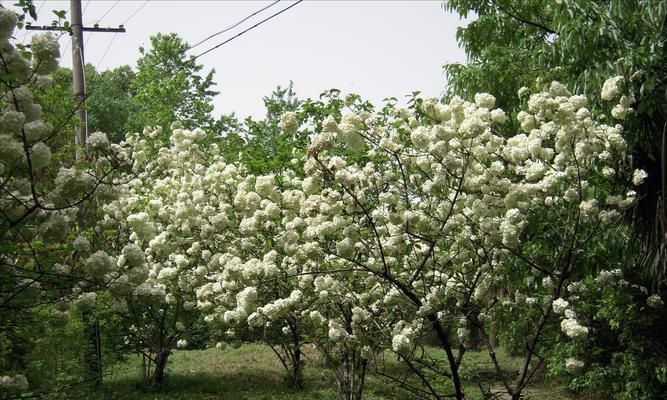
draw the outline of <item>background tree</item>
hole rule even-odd
[[[124,65],[112,70],[102,71],[97,71],[92,64],[88,64],[84,67],[87,91],[88,131],[92,133],[98,131],[105,132],[108,136],[110,141],[117,143],[123,139],[125,134],[125,126],[131,113],[137,109],[131,97],[130,87],[134,74],[130,66]],[[53,123],[57,123],[58,118],[73,112],[76,106],[72,92],[72,71],[68,68],[59,68],[53,76],[53,84],[51,88],[39,92],[48,108]],[[68,122],[72,127],[77,123],[76,119],[70,118]]]
[[[293,85],[291,81],[285,89],[279,86],[269,95],[263,98],[267,114],[263,120],[257,121],[249,117],[245,120],[246,138],[246,145],[241,149],[242,159],[252,173],[261,173],[276,172],[285,168],[293,157],[293,149],[298,148],[304,150],[306,146],[305,138],[294,137],[294,132],[289,132],[280,128],[281,117],[287,112],[295,112],[301,102],[293,91]]]
[[[135,74],[127,64],[112,70],[98,71],[89,63],[86,67],[86,81],[89,91],[87,100],[88,112],[88,126],[89,132],[101,131],[106,133],[110,141],[117,143],[125,137],[125,126],[131,114],[137,107],[131,95],[130,86]]]
[[[189,130],[199,127],[214,135],[218,134],[216,122],[210,113],[213,109],[212,98],[218,93],[212,90],[214,70],[209,71],[205,76],[200,74],[203,67],[185,54],[189,45],[175,33],[159,34],[151,37],[151,49],[140,47],[141,56],[137,62],[137,72],[130,84],[131,95],[136,107],[130,115],[125,127],[127,131],[141,131],[147,125],[167,127],[176,120],[182,121]]]

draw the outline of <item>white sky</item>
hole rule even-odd
[[[383,98],[392,96],[402,99],[416,89],[427,95],[439,96],[444,87],[442,64],[449,62],[464,62],[464,54],[457,46],[455,36],[457,26],[465,23],[442,9],[441,1],[331,1],[307,0],[197,60],[207,69],[214,68],[218,94],[214,101],[215,114],[234,112],[240,117],[264,115],[262,97],[269,94],[277,85],[286,86],[291,79],[299,98],[316,97],[324,90],[335,87],[345,92],[354,92],[378,105]],[[267,1],[157,1],[151,0],[125,25],[127,33],[118,34],[104,59],[102,57],[113,37],[113,33],[84,33],[86,62],[95,65],[101,70],[127,64],[135,68],[140,45],[149,46],[149,37],[158,32],[176,32],[191,44],[231,25],[271,2]],[[84,25],[91,25],[98,20],[101,27],[117,27],[142,5],[143,1],[82,0]],[[236,34],[294,2],[284,0],[232,30],[213,39],[194,49],[196,55]],[[69,1],[34,1],[40,17],[36,24],[49,25],[54,18],[53,9],[69,10]],[[68,44],[69,36],[61,37],[61,65],[71,67],[71,50]],[[23,39],[24,33],[19,33],[18,40]]]

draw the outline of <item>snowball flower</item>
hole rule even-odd
[[[661,307],[664,303],[660,296],[656,294],[652,295],[653,296],[648,297],[647,302],[648,305],[653,308],[657,308]]]
[[[602,99],[608,101],[614,98],[619,94],[623,84],[624,80],[623,76],[616,76],[606,80],[603,85],[602,89],[601,94]]]
[[[565,361],[565,367],[568,373],[573,374],[575,374],[579,372],[584,366],[584,362],[581,361],[573,358],[567,358]]]
[[[79,310],[83,312],[91,310],[95,306],[96,302],[96,293],[92,292],[86,292],[88,293],[83,293],[78,296],[74,303]]]
[[[78,235],[72,243],[73,248],[80,254],[87,254],[90,252],[91,246],[90,242],[88,240],[85,236],[81,235]]]
[[[183,339],[181,339],[177,341],[177,348],[181,349],[186,348],[188,344],[187,340]]]
[[[574,283],[570,283],[567,287],[567,291],[572,294],[580,294],[585,292],[586,288],[582,282],[572,282]]]
[[[561,330],[569,337],[574,339],[579,338],[585,337],[589,331],[587,327],[580,325],[578,321],[574,318],[565,318],[561,323]]]
[[[64,216],[59,214],[55,214],[50,217],[48,221],[41,225],[40,229],[44,240],[51,242],[59,242],[65,239],[68,232],[68,219]]]
[[[140,247],[133,243],[125,246],[122,251],[122,255],[123,255],[127,264],[130,268],[134,268],[139,267],[143,265],[145,261],[145,257],[144,253]]]
[[[34,35],[31,42],[31,48],[33,56],[32,63],[34,69],[41,74],[49,74],[54,72],[58,67],[58,59],[60,56],[58,40],[54,34],[50,33],[46,33],[42,34]]]
[[[55,180],[56,187],[52,193],[54,202],[67,204],[69,202],[74,202],[81,199],[79,197],[87,193],[93,189],[95,178],[83,171],[74,167],[70,168],[61,168],[58,173]]]
[[[57,310],[58,309],[52,309],[49,318],[49,324],[54,327],[59,328],[65,327],[68,323],[70,318],[69,313]]]
[[[264,197],[270,197],[276,191],[275,186],[276,186],[275,181],[274,175],[266,175],[262,176],[257,176],[255,184],[255,188],[258,194]]]
[[[85,271],[92,276],[98,277],[102,275],[111,270],[112,266],[112,262],[110,258],[105,251],[100,250],[93,254],[85,261],[84,268]]]
[[[18,141],[14,139],[9,135],[0,135],[0,159],[3,160],[4,164],[10,164],[15,161],[21,160],[25,156],[24,151],[22,144]]]
[[[490,113],[491,119],[494,123],[503,124],[507,119],[505,112],[501,109],[495,109]]]
[[[46,122],[40,120],[36,120],[27,123],[23,126],[24,130],[26,139],[30,142],[40,140],[45,138],[51,134],[52,126]]]
[[[0,7],[0,41],[8,40],[11,36],[16,25],[18,20],[18,15],[14,12],[8,9],[9,8]]]
[[[494,106],[496,101],[495,97],[487,93],[476,93],[474,97],[475,101],[475,103],[478,107],[483,108],[492,109]]]
[[[597,214],[599,209],[598,207],[598,203],[596,199],[589,199],[591,200],[583,201],[581,202],[579,208],[581,212],[581,214],[585,217],[591,217]]]
[[[293,134],[297,132],[299,125],[299,123],[295,113],[293,112],[285,112],[281,117],[278,125],[280,129],[284,130],[287,134]]]
[[[562,314],[569,305],[569,302],[561,298],[558,298],[552,302],[553,311],[557,314]]]
[[[625,120],[627,116],[632,110],[631,108],[624,107],[619,104],[619,105],[614,106],[611,113],[613,118],[620,120]]]
[[[642,185],[645,180],[648,176],[648,174],[642,169],[638,169],[636,170],[635,170],[632,177],[632,181],[635,186],[639,186]]]
[[[42,142],[39,142],[32,146],[30,157],[33,169],[38,170],[46,167],[51,164],[52,154],[50,148]]]
[[[237,294],[236,298],[237,302],[237,312],[243,312],[246,316],[254,311],[256,300],[257,302],[257,291],[255,287],[248,287],[243,290]]]
[[[133,231],[137,236],[141,240],[150,240],[155,237],[156,229],[154,225],[150,222],[150,218],[148,214],[144,212],[139,212],[139,213],[131,215],[127,217],[127,221]]]
[[[105,133],[99,131],[90,135],[87,140],[87,145],[91,150],[96,151],[104,151],[109,147],[110,143]]]
[[[328,335],[331,340],[335,342],[339,341],[347,337],[347,332],[339,322],[332,320],[330,320],[328,324],[329,330]]]
[[[564,96],[567,97],[571,96],[571,93],[564,85],[557,81],[552,81],[549,88],[549,94],[554,97],[560,96]]]
[[[0,115],[0,133],[7,134],[20,134],[22,128],[25,121],[25,115],[21,112],[13,110],[4,110]]]
[[[18,374],[14,376],[0,376],[0,388],[20,390],[27,390],[29,386],[27,378],[23,374]],[[0,8],[0,12],[4,9]]]

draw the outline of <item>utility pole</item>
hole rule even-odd
[[[126,32],[125,28],[121,25],[117,28],[101,28],[96,24],[92,27],[84,27],[82,20],[81,0],[70,0],[70,7],[71,19],[69,28],[54,26],[33,26],[29,23],[25,25],[27,30],[66,31],[72,36],[72,63],[73,85],[73,92],[77,107],[76,114],[80,120],[81,124],[75,136],[75,144],[79,147],[84,147],[87,140],[87,114],[85,106],[86,98],[86,94],[84,68],[85,63],[83,33],[84,31],[97,32],[107,32],[122,33]],[[80,159],[77,151],[76,159]]]
[[[86,94],[85,88],[84,65],[84,55],[83,28],[81,4],[81,0],[70,0],[71,23],[72,61],[73,87],[73,95],[77,105],[76,113],[80,120],[81,124],[75,137],[75,144],[81,148],[85,147],[87,139],[87,114],[85,106]]]
[[[81,148],[85,147],[87,139],[87,114],[85,106],[86,95],[85,86],[84,67],[85,63],[84,52],[83,29],[81,2],[80,0],[70,0],[71,23],[70,24],[71,31],[72,53],[73,94],[77,107],[76,113],[80,120],[81,124],[75,137],[75,144]]]

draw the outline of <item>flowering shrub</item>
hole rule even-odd
[[[25,364],[25,351],[37,330],[15,331],[25,324],[35,324],[30,316],[41,304],[53,305],[47,321],[52,327],[61,328],[68,323],[70,299],[79,310],[88,310],[95,306],[96,291],[116,278],[115,262],[102,250],[90,255],[91,243],[97,244],[97,235],[90,227],[88,217],[90,207],[104,202],[114,195],[114,186],[118,184],[118,167],[125,163],[124,155],[119,148],[110,145],[103,133],[92,134],[94,147],[89,148],[91,161],[72,165],[62,160],[56,163],[53,155],[63,150],[58,143],[64,138],[59,126],[53,126],[46,121],[42,106],[33,95],[33,90],[40,90],[51,81],[48,75],[57,68],[59,53],[57,38],[51,34],[33,35],[30,47],[32,56],[30,60],[10,42],[18,19],[17,14],[0,6],[0,298],[0,339],[3,343],[0,361],[1,370],[15,374],[2,377],[2,388],[10,387],[14,390],[25,390],[28,384],[22,370]]]
[[[547,358],[549,373],[567,375],[571,388],[602,388],[601,376],[618,375],[620,381],[641,382],[636,376],[651,376],[664,385],[666,366],[643,358],[649,351],[631,338],[646,331],[664,310],[664,299],[624,280],[616,250],[601,243],[612,239],[627,247],[626,232],[617,228],[620,215],[638,199],[635,190],[649,177],[645,171],[628,169],[623,126],[607,124],[588,109],[588,100],[555,81],[531,95],[526,87],[517,93],[526,106],[514,116],[506,115],[490,94],[477,93],[471,103],[455,96],[445,105],[434,99],[413,99],[407,109],[388,103],[378,111],[352,94],[341,100],[333,90],[321,102],[304,101],[296,111],[283,114],[276,126],[298,146],[308,136],[309,147],[294,149],[289,166],[281,161],[279,170],[253,175],[242,163],[230,163],[202,129],[186,130],[176,122],[167,133],[158,127],[128,134],[123,142],[112,145],[103,132],[90,134],[86,149],[91,161],[73,165],[54,162],[59,131],[45,121],[31,90],[48,84],[60,53],[54,35],[35,35],[30,62],[9,42],[17,16],[0,7],[0,187],[2,270],[0,306],[3,324],[13,318],[4,308],[30,308],[43,301],[52,306],[47,315],[52,328],[66,327],[72,309],[87,315],[110,296],[129,348],[144,354],[155,366],[152,382],[161,384],[172,349],[193,347],[187,333],[203,319],[221,347],[261,337],[272,346],[297,387],[302,383],[301,346],[309,342],[321,353],[341,399],[361,399],[368,368],[390,350],[415,374],[420,396],[466,398],[459,371],[468,349],[485,347],[507,394],[516,400]],[[624,77],[612,77],[603,85],[601,98],[619,102],[610,110],[613,121],[625,121],[635,100],[623,93]],[[515,380],[510,382],[493,353],[497,336],[524,358]],[[27,378],[15,367],[0,380],[2,390],[21,391],[28,387]],[[616,345],[630,345],[632,350],[605,358],[606,340],[619,332]],[[446,359],[437,361],[425,343],[433,337]],[[434,374],[451,382],[443,389],[429,381]],[[400,385],[408,386],[404,379],[388,376]],[[628,311],[639,306],[646,316]],[[519,131],[507,131],[514,121]]]
[[[477,94],[474,104],[455,97],[446,105],[431,99],[418,99],[409,110],[388,105],[375,114],[353,106],[350,112],[331,113],[324,119],[314,106],[282,117],[280,127],[312,138],[306,156],[292,160],[293,169],[254,177],[241,165],[225,163],[216,144],[206,144],[203,130],[188,131],[174,125],[169,148],[152,148],[148,139],[159,133],[151,130],[129,136],[123,146],[139,179],[124,186],[122,197],[105,207],[104,229],[125,231],[134,251],[146,253],[147,281],[126,293],[132,301],[145,300],[174,307],[174,322],[194,309],[225,331],[226,341],[237,341],[242,330],[281,328],[285,337],[307,336],[327,360],[342,399],[361,397],[365,372],[376,354],[391,348],[408,364],[443,371],[428,361],[421,337],[434,333],[445,355],[455,398],[464,396],[457,370],[475,332],[482,337],[495,363],[489,331],[510,308],[516,310],[527,322],[524,364],[515,383],[503,382],[509,394],[517,398],[544,359],[531,363],[549,326],[559,327],[565,337],[577,341],[590,337],[591,328],[564,294],[573,277],[588,273],[587,264],[594,259],[592,248],[637,196],[622,181],[640,183],[644,172],[624,170],[625,145],[621,127],[599,123],[586,108],[587,100],[554,81],[527,100],[527,110],[516,115],[522,132],[507,139],[500,134],[508,118],[489,94]],[[439,395],[423,375],[421,381],[434,397]],[[569,371],[581,370],[582,365],[575,359],[569,361]],[[180,335],[175,328],[167,347],[176,345]]]

